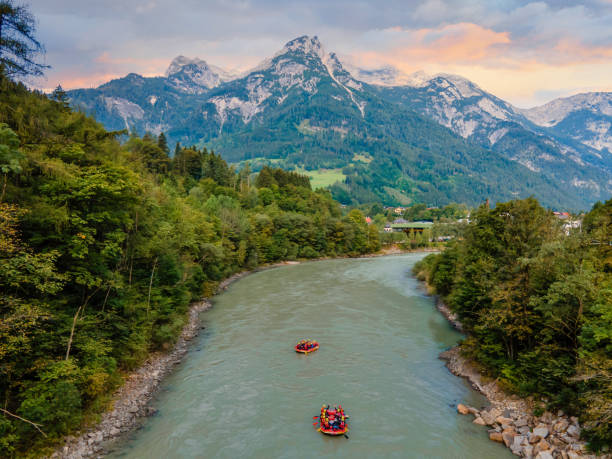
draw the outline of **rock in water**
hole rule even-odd
[[[457,409],[458,413],[463,414],[461,415],[466,415],[470,413],[470,411],[468,407],[460,403],[460,404],[457,405]]]
[[[486,424],[483,419],[479,416],[475,418],[473,422],[475,424],[485,426]]]
[[[514,441],[514,438],[516,434],[512,432],[503,432],[502,435],[503,441],[506,446],[506,447],[510,448]]]

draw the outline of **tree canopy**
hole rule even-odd
[[[163,139],[150,134],[141,137],[133,136],[121,145],[118,132],[108,132],[91,118],[67,108],[59,92],[50,99],[0,75],[0,172],[2,191],[0,203],[0,398],[3,411],[0,415],[0,457],[17,457],[44,447],[74,429],[105,407],[109,395],[120,383],[122,373],[135,367],[152,351],[167,349],[177,338],[185,322],[189,303],[215,292],[218,282],[236,272],[276,261],[368,253],[379,249],[378,233],[368,228],[360,211],[345,216],[327,191],[311,191],[308,177],[269,168],[261,179],[253,179],[248,168],[236,172],[218,154],[204,149],[177,146],[175,157],[169,157]],[[15,416],[38,424],[45,437],[32,425]]]
[[[586,430],[584,434],[595,450],[612,443],[612,200],[596,204],[584,218],[581,230],[569,232],[555,216],[532,199],[505,202],[492,209],[482,206],[471,216],[472,221],[465,230],[463,239],[454,242],[443,253],[427,257],[415,267],[415,272],[433,288],[459,317],[470,336],[461,344],[464,351],[480,363],[506,387],[523,395],[536,395],[546,400],[545,408],[553,409],[560,408],[579,416]]]

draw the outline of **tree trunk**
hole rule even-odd
[[[2,202],[4,198],[5,194],[5,192],[7,184],[7,173],[5,173],[4,176],[2,191],[1,195],[0,196],[0,202]]]
[[[40,424],[35,423],[10,412],[5,409],[0,408],[0,411],[8,415],[30,424],[36,428],[44,437],[48,436],[39,428]]]
[[[80,313],[88,303],[93,296],[100,288],[99,287],[86,298],[84,302],[77,310],[73,319],[73,323],[71,329],[70,337],[69,338],[65,360],[69,359],[70,352],[76,326],[77,321]]]
[[[78,320],[78,316],[83,306],[81,304],[77,310],[75,315],[73,319],[73,323],[71,329],[71,331],[67,347],[67,350],[65,360],[68,360],[70,352],[77,320]]]
[[[150,281],[148,293],[148,297],[146,313],[148,319],[149,314],[152,285],[155,271],[158,259],[158,257],[157,256],[154,262],[150,279]]]

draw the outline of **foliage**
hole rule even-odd
[[[566,234],[558,220],[531,198],[501,204],[492,209],[482,205],[471,217],[473,221],[466,228],[463,239],[453,243],[443,253],[426,257],[415,268],[415,272],[430,285],[459,317],[470,336],[462,346],[505,385],[524,395],[535,394],[545,398],[550,408],[563,407],[566,411],[579,414],[586,429],[585,435],[594,449],[612,444],[612,236],[612,201],[596,204],[584,218],[582,230]]]
[[[454,201],[476,206],[488,197],[494,202],[535,195],[549,206],[566,209],[584,209],[607,192],[609,176],[601,167],[585,166],[576,169],[574,161],[548,162],[536,173],[514,160],[518,154],[530,149],[536,139],[540,148],[533,154],[549,157],[551,147],[534,133],[530,138],[509,134],[492,146],[487,137],[486,146],[461,137],[435,121],[418,115],[412,100],[408,103],[362,82],[350,94],[332,78],[325,67],[310,56],[296,51],[271,58],[277,64],[211,89],[182,90],[168,78],[159,77],[147,78],[132,74],[109,82],[97,88],[71,90],[68,94],[72,104],[93,115],[110,129],[123,129],[127,123],[141,134],[152,127],[165,128],[170,144],[179,141],[185,145],[207,146],[232,164],[250,161],[254,170],[268,164],[302,172],[313,177],[313,187],[328,186],[334,198],[346,205],[380,202],[390,205],[404,205],[414,202],[426,203],[430,206],[442,206]],[[296,79],[288,83],[287,78],[274,70],[289,61],[304,71],[302,84]],[[138,116],[120,111],[107,101],[122,99],[138,107]],[[267,96],[258,100],[256,110],[248,116],[237,106],[250,107],[255,93],[264,89]],[[567,193],[567,179],[576,176],[583,182],[596,183],[598,187],[575,187],[570,184],[571,193]],[[218,100],[232,100],[239,104],[231,109]],[[366,107],[362,114],[351,97]],[[497,147],[511,138],[517,139],[503,148]]]
[[[238,173],[218,155],[205,149],[177,147],[174,157],[169,157],[166,139],[160,135],[130,136],[122,146],[117,139],[125,132],[108,132],[91,118],[69,109],[60,88],[50,98],[0,77],[0,167],[5,191],[0,206],[0,401],[6,411],[35,423],[49,436],[45,439],[32,425],[6,413],[0,416],[0,457],[17,457],[77,428],[90,413],[103,408],[103,402],[121,380],[121,373],[141,363],[151,351],[166,349],[175,341],[184,323],[189,302],[213,293],[219,281],[236,272],[281,260],[367,253],[379,249],[378,232],[369,230],[362,213],[356,210],[345,217],[327,190],[311,191],[308,176],[267,167],[253,181],[248,166]]]
[[[35,21],[26,6],[17,6],[13,0],[0,0],[0,73],[11,77],[40,76],[47,66],[40,64],[35,61],[36,56],[45,50],[35,37]]]

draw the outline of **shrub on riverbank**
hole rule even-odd
[[[531,198],[497,205],[493,210],[481,205],[466,229],[464,239],[453,243],[442,253],[428,256],[414,267],[415,274],[426,281],[460,319],[469,335],[462,347],[506,386],[523,395],[535,394],[546,399],[550,408],[560,408],[579,415],[586,429],[585,436],[596,450],[612,442],[612,201],[596,204],[583,220],[582,230],[567,235],[554,215]]]
[[[219,156],[205,149],[177,147],[171,159],[163,136],[130,137],[123,145],[117,140],[126,134],[108,132],[91,118],[69,109],[60,90],[52,101],[0,76],[0,412],[0,457],[19,456],[78,427],[84,417],[101,408],[108,395],[120,382],[120,372],[134,368],[153,350],[168,348],[176,339],[184,323],[189,302],[212,293],[220,280],[238,271],[281,260],[367,253],[379,249],[378,232],[370,230],[359,210],[344,216],[327,191],[311,191],[307,177],[269,168],[255,182],[247,169],[237,172]]]

